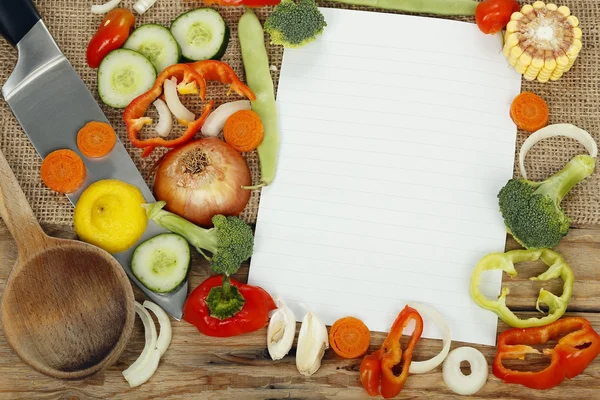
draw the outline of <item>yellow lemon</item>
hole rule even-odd
[[[133,246],[145,232],[148,221],[145,211],[141,205],[146,202],[141,192],[137,187],[118,180],[101,180],[90,185],[82,194],[75,207],[74,219],[75,231],[81,240],[97,246],[113,254],[124,251]]]

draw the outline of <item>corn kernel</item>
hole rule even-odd
[[[565,6],[562,6],[558,8],[557,12],[566,18],[570,16],[571,14],[570,10],[569,8]]]

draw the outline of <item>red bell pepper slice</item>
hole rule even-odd
[[[277,308],[271,296],[262,288],[240,283],[232,279],[230,281],[231,286],[237,289],[243,298],[243,307],[231,317],[223,319],[216,318],[210,315],[208,304],[208,297],[212,289],[221,287],[223,280],[223,275],[217,275],[207,279],[190,294],[184,306],[184,320],[196,326],[200,332],[208,336],[223,337],[229,337],[252,332],[264,327],[267,323],[269,318],[269,312]]]
[[[158,77],[153,87],[147,92],[134,99],[125,110],[123,116],[126,126],[129,139],[135,147],[144,149],[143,157],[149,156],[155,148],[160,146],[169,148],[173,148],[183,144],[192,139],[196,133],[203,125],[211,110],[214,103],[212,100],[205,105],[203,109],[202,114],[199,118],[188,125],[186,130],[181,136],[176,139],[169,140],[161,137],[157,137],[141,140],[138,136],[143,125],[152,122],[149,118],[144,117],[146,111],[154,101],[163,94],[163,85],[166,80],[175,77],[180,85],[196,85],[199,91],[200,98],[204,100],[206,93],[206,82],[203,76],[185,64],[176,64],[165,69]]]
[[[549,389],[558,385],[566,378],[572,378],[583,372],[588,365],[600,354],[600,337],[593,329],[589,321],[583,318],[575,317],[568,317],[542,327],[520,329],[516,328],[510,329],[499,335],[498,342],[498,351],[493,366],[494,375],[508,383],[520,384],[533,389]],[[527,354],[543,354],[552,358],[549,366],[543,370],[537,372],[512,370],[505,367],[501,361],[508,359],[524,359]],[[558,339],[557,345],[551,349],[545,349],[541,352],[530,346],[542,344]]]
[[[252,101],[256,100],[256,97],[252,90],[242,82],[231,67],[227,64],[223,62],[215,60],[206,60],[202,61],[198,61],[189,65],[197,72],[204,77],[205,81],[216,81],[231,85],[230,89]]]
[[[381,348],[372,354],[365,356],[361,364],[360,371],[360,376],[363,386],[370,396],[376,396],[380,394],[385,398],[392,398],[398,395],[406,382],[414,348],[421,336],[423,328],[423,320],[419,313],[413,308],[406,306],[398,316]],[[415,320],[415,328],[404,351],[401,347],[400,341],[404,328],[409,324],[411,320]],[[400,375],[396,375],[393,370],[395,366],[402,362],[402,369]]]

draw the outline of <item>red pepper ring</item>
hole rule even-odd
[[[498,351],[493,366],[494,375],[508,383],[520,384],[533,389],[549,389],[558,385],[566,378],[572,378],[583,372],[588,365],[600,354],[600,337],[593,329],[589,321],[583,318],[575,317],[571,317],[562,319],[543,327],[519,329],[515,328],[503,332],[498,339]],[[505,367],[501,362],[506,359],[524,359],[527,354],[543,354],[551,357],[551,364],[543,370],[537,372],[512,370]],[[556,346],[552,349],[545,349],[541,352],[529,346],[537,344],[543,344],[560,337]]]
[[[385,398],[392,398],[398,395],[402,389],[407,379],[412,358],[412,353],[417,343],[421,336],[423,328],[423,320],[419,313],[413,308],[406,306],[398,316],[381,348],[372,354],[365,356],[361,364],[360,371],[360,376],[363,386],[370,396],[375,396],[380,394]],[[411,320],[415,320],[415,328],[404,351],[401,347],[400,342],[403,330],[407,327]],[[397,376],[392,369],[402,361],[402,370],[400,375]]]
[[[227,64],[223,62],[215,60],[204,60],[189,64],[193,69],[204,77],[205,80],[210,81],[216,81],[231,85],[230,89],[252,101],[256,100],[256,97],[253,91],[241,81],[232,68]]]
[[[160,146],[169,148],[173,148],[185,143],[193,138],[197,131],[201,128],[209,114],[214,103],[212,100],[205,105],[203,109],[202,114],[197,120],[189,124],[185,132],[177,139],[169,140],[159,137],[141,140],[138,137],[140,131],[144,125],[151,122],[150,118],[144,117],[147,110],[155,100],[163,94],[163,85],[166,80],[175,77],[181,87],[194,86],[198,88],[200,98],[204,101],[206,93],[206,82],[203,76],[185,64],[176,64],[167,68],[158,76],[154,85],[150,90],[134,99],[125,110],[123,116],[127,129],[128,137],[135,148],[144,148],[143,157],[149,156],[155,148]]]

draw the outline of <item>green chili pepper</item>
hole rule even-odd
[[[246,75],[246,80],[248,85],[256,95],[256,100],[252,102],[252,108],[259,116],[264,126],[264,140],[258,148],[261,170],[261,184],[247,189],[252,189],[268,185],[272,182],[275,176],[279,143],[278,122],[273,83],[270,72],[268,58],[265,46],[264,32],[261,23],[252,10],[248,8],[239,20],[238,33],[240,42],[242,57]]]
[[[330,0],[342,3],[360,6],[364,6],[394,10],[415,13],[425,13],[443,15],[474,15],[478,2],[473,0]]]
[[[495,253],[489,254],[482,258],[473,272],[471,278],[471,297],[479,306],[495,313],[504,322],[512,327],[521,328],[537,327],[546,325],[559,319],[565,312],[573,291],[574,276],[572,271],[561,255],[549,249],[539,249],[537,250],[516,250],[505,253]],[[506,299],[510,289],[503,287],[498,300],[489,300],[480,292],[479,287],[482,272],[489,270],[504,270],[511,278],[518,275],[514,265],[515,263],[540,260],[550,267],[539,276],[529,279],[545,281],[561,277],[564,283],[563,294],[559,297],[544,289],[541,289],[536,303],[537,310],[543,313],[540,307],[540,303],[546,304],[549,309],[547,316],[540,318],[519,319],[506,305]]]

